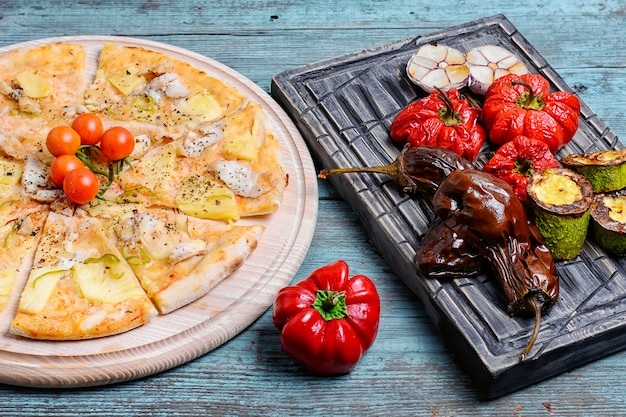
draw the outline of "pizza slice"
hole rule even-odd
[[[179,162],[186,167],[185,171],[193,173],[203,173],[213,177],[233,192],[238,213],[242,217],[257,216],[275,212],[282,202],[287,180],[280,156],[280,148],[278,140],[267,126],[265,113],[259,104],[248,103],[245,107],[223,119],[220,123],[222,134],[221,139],[210,146],[202,147],[188,137],[179,141],[180,153],[184,156]],[[176,206],[184,211],[193,201],[185,191],[191,189],[184,179],[175,198]]]
[[[177,139],[190,131],[201,131],[204,125],[212,122],[236,110],[243,105],[246,99],[241,92],[184,61],[178,60],[160,52],[143,48],[106,43],[102,48],[94,81],[85,93],[85,103],[90,110],[102,114],[102,117],[117,122],[128,121],[131,130],[141,130],[143,126],[160,126],[166,130],[161,134]],[[152,137],[152,141],[158,142],[162,138]],[[153,130],[151,134],[155,135],[159,132]]]
[[[83,45],[69,43],[53,43],[26,49],[16,49],[0,55],[0,110],[0,141],[12,152],[11,157],[24,159],[26,152],[37,154],[45,150],[45,139],[50,128],[56,125],[65,124],[78,112],[85,111],[83,101],[86,88],[86,52]],[[16,146],[18,142],[23,144],[23,150]]]
[[[81,340],[117,334],[143,325],[157,312],[138,282],[131,269],[117,249],[106,236],[101,221],[77,211],[72,217],[50,211],[46,220],[41,240],[37,247],[28,279],[22,291],[17,311],[10,325],[10,333],[28,338],[52,340]]]
[[[136,136],[135,152],[129,157],[132,166],[116,177],[117,186],[110,189],[106,198],[118,198],[134,192],[152,205],[177,208],[192,216],[231,222],[243,217],[268,214],[276,211],[282,201],[287,178],[281,164],[279,142],[268,127],[262,106],[248,101],[238,89],[210,76],[199,68],[156,51],[107,43],[102,47],[96,77],[85,95],[87,106],[110,123],[121,123]]]
[[[49,208],[33,200],[21,185],[21,180],[24,169],[24,161],[17,161],[0,154],[0,308],[0,312],[4,310],[10,299],[19,276],[25,275],[30,267],[30,263],[35,248],[41,235],[41,231]]]
[[[48,213],[47,206],[35,203],[23,193],[20,187],[13,185],[1,184],[2,177],[0,177],[0,286],[0,312],[4,310],[10,301],[13,293],[20,280],[17,278],[28,275],[33,255],[42,233],[43,226]]]
[[[188,216],[171,209],[147,208],[135,204],[117,205],[102,202],[103,207],[92,206],[91,215],[108,217],[105,223],[110,239],[114,242],[140,281],[144,289],[162,314],[167,314],[205,295],[219,283],[234,273],[256,247],[264,229],[261,225],[235,226],[220,221],[204,220]]]
[[[232,222],[242,217],[258,216],[275,212],[281,204],[287,182],[287,177],[282,167],[278,140],[265,125],[265,117],[262,107],[257,104],[250,104],[216,123],[211,131],[202,136],[189,134],[183,139],[168,141],[153,149],[141,158],[131,162],[133,166],[120,173],[116,179],[118,187],[112,189],[107,196],[114,198],[134,192],[143,196],[145,201],[154,206],[163,206],[177,208],[190,216]]]

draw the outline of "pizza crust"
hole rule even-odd
[[[249,227],[238,227],[219,237],[219,239],[190,272],[158,293],[151,295],[161,314],[166,314],[188,304],[206,294],[217,285],[237,270],[256,247],[263,231],[263,227],[258,225]]]

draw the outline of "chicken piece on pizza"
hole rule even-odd
[[[17,312],[11,323],[10,332],[15,335],[36,339],[53,340],[80,340],[118,334],[145,324],[156,311],[131,269],[117,249],[105,235],[102,222],[95,218],[79,213],[69,217],[52,211],[46,220],[41,240],[36,250],[30,274],[22,291]]]
[[[86,85],[85,71],[86,67],[86,52],[83,45],[68,43],[52,43],[26,49],[16,49],[0,55],[0,137],[5,144],[16,140],[23,143],[25,151],[35,154],[45,150],[45,139],[50,128],[60,124],[68,124],[77,113],[86,111],[83,102]],[[21,159],[26,157],[22,152]],[[13,157],[20,157],[16,153]]]
[[[105,221],[109,235],[133,270],[160,313],[166,314],[190,303],[206,294],[223,280],[232,275],[255,249],[265,226],[258,225],[234,226],[223,222],[199,219],[182,214],[170,209],[146,208],[133,204],[116,206],[106,210],[92,211],[92,215],[109,217]]]

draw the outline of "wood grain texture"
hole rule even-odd
[[[427,317],[423,307],[377,253],[351,209],[326,181],[319,181],[319,215],[312,244],[294,281],[302,279],[314,268],[343,257],[355,272],[371,276],[377,282],[383,309],[377,341],[351,374],[336,378],[321,378],[308,374],[290,361],[280,350],[279,337],[271,322],[270,309],[245,331],[216,350],[189,363],[151,377],[104,387],[69,390],[22,389],[4,385],[0,391],[0,415],[49,416],[186,416],[209,415],[232,416],[334,415],[455,416],[619,416],[626,407],[623,379],[626,374],[626,353],[618,353],[489,402],[480,401],[477,391]],[[41,2],[0,2],[0,46],[51,36],[95,34],[136,36],[191,49],[232,67],[267,91],[273,74],[298,66],[422,34],[503,12],[596,113],[622,138],[626,137],[625,116],[621,91],[626,91],[626,1],[540,0],[504,2],[477,0],[460,0],[443,3],[422,0],[360,1],[297,0],[288,2],[231,0],[218,2],[168,1],[164,0],[77,2],[60,0]]]

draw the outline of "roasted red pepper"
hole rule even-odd
[[[281,332],[281,342],[283,350],[298,363],[316,373],[332,375],[346,373],[350,371],[374,342],[378,330],[380,311],[380,300],[374,284],[369,278],[359,275],[349,278],[349,270],[346,262],[340,260],[313,271],[310,276],[294,285],[285,287],[280,290],[274,303],[273,322]]]
[[[526,189],[530,178],[534,172],[541,172],[548,168],[555,168],[560,166],[559,162],[552,153],[546,143],[539,140],[522,136],[517,137],[501,146],[483,167],[483,171],[487,172],[498,178],[502,179],[512,186],[514,192],[520,201],[525,202],[527,197]]]
[[[554,154],[572,139],[578,127],[580,111],[580,103],[577,97],[570,93],[561,91],[550,93],[550,85],[547,79],[539,74],[526,74],[522,75],[510,74],[496,79],[487,91],[482,108],[482,119],[490,140],[494,145],[501,145],[521,135],[531,137],[545,142]]]
[[[452,89],[445,93],[436,89],[428,96],[409,104],[401,110],[392,123],[390,130],[390,135],[393,140],[399,142],[407,142],[412,146],[434,146],[446,149],[454,152],[470,161],[475,160],[486,138],[485,129],[477,122],[481,112],[479,108],[473,107],[467,99],[461,95],[457,89]]]

